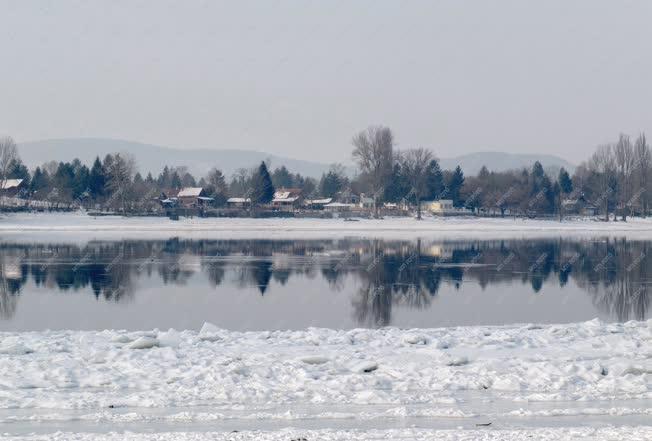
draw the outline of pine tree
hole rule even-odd
[[[92,199],[96,200],[104,195],[105,192],[106,182],[107,181],[106,172],[98,156],[96,158],[90,171],[89,181],[89,185],[90,195]]]
[[[23,179],[24,185],[29,186],[30,182],[30,174],[28,169],[22,162],[19,158],[14,158],[10,163],[8,168],[7,177],[10,179]]]
[[[170,187],[174,189],[179,189],[182,187],[182,183],[181,179],[178,174],[177,171],[174,171],[171,176],[170,179]]]
[[[251,193],[251,200],[253,204],[265,204],[272,201],[275,190],[265,162],[262,162],[252,177],[251,186],[252,184]]]
[[[48,188],[50,184],[50,180],[47,171],[43,171],[39,166],[35,170],[30,183],[29,190],[30,194],[34,195],[38,195],[44,190]]]
[[[461,167],[458,165],[452,174],[449,181],[447,186],[449,191],[449,193],[455,207],[460,207],[461,205],[460,192],[464,183],[465,178],[463,173]]]
[[[425,196],[424,194],[424,199],[440,199],[440,195],[444,188],[444,180],[442,172],[438,162],[435,158],[430,163],[427,172],[427,188]]]
[[[272,175],[272,182],[276,188],[282,188],[280,187],[289,188],[295,186],[295,183],[292,175],[284,165],[279,168],[275,169]]]
[[[560,187],[561,191],[565,194],[570,194],[573,190],[573,186],[572,181],[567,171],[562,167],[559,172],[558,180]]]

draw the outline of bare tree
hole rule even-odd
[[[403,170],[410,184],[411,188],[410,192],[414,194],[417,206],[417,219],[421,221],[421,199],[427,188],[427,180],[428,176],[427,171],[430,163],[434,157],[431,151],[423,148],[409,149],[403,156]]]
[[[13,161],[18,160],[18,153],[16,144],[14,140],[9,136],[0,137],[0,186],[4,186],[4,184],[8,177],[10,167]]]
[[[119,153],[114,155],[113,159],[107,171],[108,177],[107,187],[112,193],[111,199],[119,202],[122,208],[123,212],[127,212],[127,205],[135,195],[131,193],[132,187],[132,180],[136,171],[136,163],[134,158],[131,154],[125,153]]]
[[[354,149],[352,155],[358,164],[361,171],[368,176],[370,180],[374,206],[374,215],[378,218],[378,200],[383,190],[386,178],[390,175],[394,158],[393,151],[393,135],[391,131],[388,127],[380,126],[372,126],[352,137],[352,142]]]
[[[632,146],[629,136],[621,134],[617,143],[614,148],[614,155],[617,171],[619,203],[621,211],[622,220],[626,221],[628,208],[629,210],[635,160],[634,152]]]
[[[599,187],[598,189],[599,193],[596,203],[604,207],[605,216],[605,220],[609,221],[609,199],[614,191],[613,185],[616,171],[615,161],[613,151],[613,146],[609,144],[599,146],[590,159],[588,163],[588,167],[591,172],[595,173],[598,179]]]
[[[636,181],[640,194],[640,201],[642,216],[646,217],[648,209],[648,187],[650,184],[648,177],[652,170],[652,154],[650,150],[650,146],[647,143],[645,134],[641,133],[635,142],[634,146],[635,166],[635,173]]]

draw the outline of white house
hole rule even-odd
[[[441,199],[443,200],[423,201],[421,203],[421,207],[422,211],[431,213],[431,214],[444,216],[449,215],[468,215],[473,214],[471,210],[467,208],[457,208],[453,206],[453,201],[448,199]]]

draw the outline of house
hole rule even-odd
[[[422,201],[421,206],[422,210],[429,212],[433,214],[438,214],[442,215],[449,211],[453,210],[453,200],[443,199],[442,200]]]
[[[365,209],[373,209],[374,207],[374,198],[366,196],[364,193],[361,193],[359,200],[359,207]]]
[[[205,190],[201,187],[186,187],[181,189],[178,193],[176,197],[179,203],[179,205],[185,208],[197,208],[204,207],[210,204],[214,199],[206,196]]]
[[[249,198],[237,197],[232,197],[228,199],[227,200],[227,206],[231,208],[242,208],[247,207],[251,205],[251,199]]]
[[[321,199],[313,199],[305,200],[304,205],[306,208],[318,210],[323,210],[326,205],[332,203],[334,199],[330,198],[323,198]]]
[[[19,192],[25,188],[25,183],[23,179],[6,179],[1,181],[0,190],[0,195],[12,197],[16,196]]]
[[[275,192],[272,201],[272,206],[275,208],[289,210],[300,207],[302,200],[302,190],[297,188],[281,188]]]
[[[597,215],[599,210],[596,206],[588,202],[582,197],[575,199],[566,199],[562,201],[562,207],[563,213],[567,215],[572,214],[583,216],[592,217]]]
[[[352,204],[359,204],[360,200],[360,197],[352,192],[349,188],[339,192],[335,197],[336,201],[343,203]]]
[[[434,215],[446,216],[469,215],[473,214],[472,210],[465,208],[458,208],[454,207],[452,200],[446,199],[440,199],[442,200],[424,201],[421,202],[421,207],[422,211],[430,213]]]
[[[348,203],[336,202],[332,202],[324,205],[324,210],[328,211],[329,212],[348,212],[355,208],[356,208],[356,204]]]

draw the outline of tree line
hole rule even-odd
[[[165,166],[158,175],[148,174],[144,176],[138,171],[134,158],[129,153],[111,153],[87,166],[77,159],[67,162],[48,161],[31,171],[21,161],[15,142],[9,137],[0,138],[0,179],[23,179],[25,184],[20,196],[32,199],[88,206],[97,205],[126,212],[151,209],[166,192],[186,187],[203,187],[217,206],[224,205],[229,197],[243,197],[255,204],[270,203],[276,188],[298,188],[306,198],[335,198],[344,194],[365,194],[373,200],[374,212],[377,216],[384,202],[414,207],[417,217],[421,218],[421,201],[450,198],[456,208],[465,208],[476,213],[515,214],[529,216],[563,216],[568,200],[594,207],[608,220],[610,213],[617,213],[623,221],[632,215],[647,215],[649,210],[652,166],[652,155],[644,133],[633,140],[623,133],[616,142],[599,146],[592,155],[571,173],[563,168],[552,173],[537,161],[528,168],[504,171],[492,171],[483,166],[476,176],[466,176],[459,165],[453,170],[442,170],[434,152],[422,147],[400,150],[396,149],[393,131],[387,126],[371,126],[352,137],[352,156],[358,172],[352,177],[341,164],[335,164],[318,179],[291,172],[283,164],[270,171],[266,162],[250,169],[240,168],[229,179],[215,166],[205,176],[197,177],[184,166]]]

